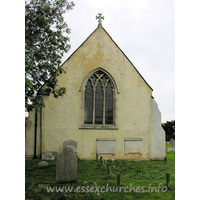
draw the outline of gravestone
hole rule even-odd
[[[167,147],[167,151],[170,152],[171,151],[175,151],[175,148]]]
[[[171,147],[167,147],[167,151],[169,152],[170,151],[175,151],[175,141],[172,137],[170,140]]]
[[[73,149],[69,147],[65,147],[60,155],[59,154],[57,158],[56,173],[56,182],[59,183],[64,183],[75,182],[77,179],[77,157],[76,152],[73,152]]]
[[[175,141],[172,137],[170,140],[171,148],[175,148]]]
[[[77,153],[77,142],[73,140],[65,140],[67,141],[63,142],[63,150],[65,147],[69,147],[74,150],[72,151],[76,153]]]

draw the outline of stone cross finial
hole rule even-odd
[[[96,16],[96,20],[97,18],[100,26],[101,25],[103,24],[101,23],[103,18],[104,21],[104,16],[102,17],[101,15],[103,14],[99,13],[97,14],[100,16]]]

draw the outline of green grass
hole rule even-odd
[[[162,189],[158,192],[154,191],[150,192],[152,188],[158,189],[158,185],[161,184],[162,187],[166,185],[166,176],[154,181],[142,182],[126,179],[121,176],[120,181],[120,187],[127,187],[125,191],[129,190],[131,185],[133,191],[125,193],[123,188],[121,192],[105,192],[100,193],[96,192],[91,193],[86,191],[94,187],[93,191],[95,191],[95,187],[100,187],[100,190],[104,185],[103,192],[105,190],[108,183],[112,190],[114,186],[116,190],[117,182],[117,178],[110,175],[107,179],[107,167],[101,166],[100,168],[100,161],[93,161],[79,160],[78,163],[77,183],[57,184],[55,183],[56,171],[56,161],[46,161],[50,164],[47,168],[43,169],[39,169],[37,165],[41,160],[26,160],[25,165],[25,181],[26,199],[96,199],[139,199],[143,200],[156,199],[166,199],[170,200],[175,199],[175,178],[172,176],[170,176],[170,187],[168,191],[162,193]],[[168,161],[165,167],[164,165],[164,161],[138,161],[116,160],[113,162],[109,160],[108,162],[104,162],[105,164],[109,163],[112,172],[115,176],[119,173],[131,179],[142,180],[148,180],[156,178],[162,176],[168,172],[173,175],[175,175],[175,165],[171,164]],[[46,187],[49,186],[54,186],[61,187],[66,186],[66,188],[73,186],[74,191],[80,185],[79,193],[71,192],[49,192],[48,194]],[[175,163],[175,152],[167,152],[166,157],[170,162]],[[137,191],[134,191],[134,188],[137,189]]]

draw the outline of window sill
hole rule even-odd
[[[78,128],[81,129],[91,129],[95,130],[93,129],[100,130],[118,130],[118,128],[114,125],[108,125],[94,124],[83,124]]]

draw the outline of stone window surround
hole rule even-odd
[[[91,129],[108,130],[118,130],[116,123],[116,108],[117,94],[119,94],[117,86],[115,81],[111,75],[104,69],[100,67],[99,67],[89,72],[87,76],[85,76],[80,87],[79,93],[80,91],[81,93],[81,98],[82,104],[81,108],[82,112],[81,119],[81,126],[78,128],[81,129]],[[84,124],[84,110],[85,92],[85,87],[88,81],[92,74],[93,74],[99,70],[106,74],[112,82],[113,86],[113,124]]]

